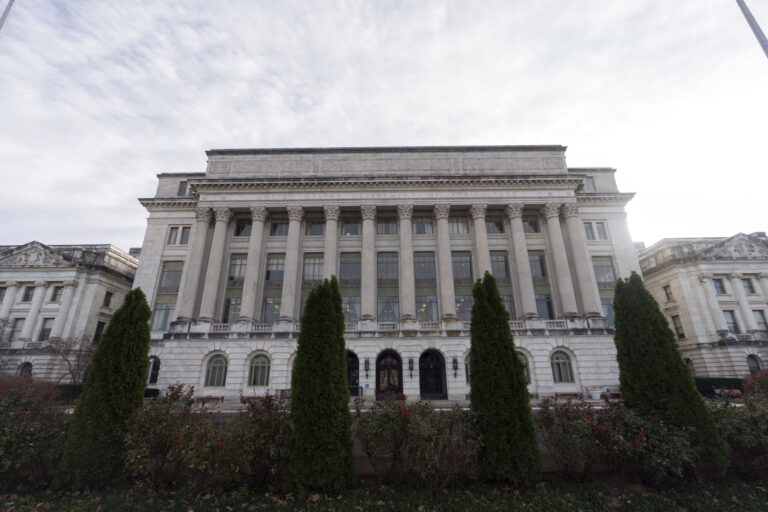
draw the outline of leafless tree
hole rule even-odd
[[[82,382],[85,376],[96,348],[96,346],[89,337],[81,337],[79,338],[69,338],[57,341],[51,344],[50,349],[61,358],[65,365],[66,371],[62,373],[58,380],[60,382],[68,375],[73,383],[78,383]]]

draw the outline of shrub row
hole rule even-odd
[[[695,377],[694,381],[697,389],[703,396],[712,398],[717,396],[715,389],[733,389],[741,391],[744,391],[744,382],[742,379],[732,378],[715,378]]]

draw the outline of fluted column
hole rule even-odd
[[[487,205],[483,204],[475,204],[471,206],[470,211],[473,218],[474,226],[474,235],[475,249],[479,271],[479,276],[481,279],[485,272],[491,272],[491,265],[485,220]]]
[[[215,224],[209,256],[200,309],[200,319],[213,322],[217,321],[215,314],[216,300],[220,286],[223,268],[222,269],[225,250],[225,244],[227,227],[232,215],[231,209],[225,207],[214,207]]]
[[[39,281],[34,283],[35,288],[31,303],[30,308],[23,325],[19,340],[30,341],[32,333],[36,323],[44,299],[46,288],[47,290],[49,284],[42,281]]]
[[[563,206],[564,214],[571,244],[572,251],[583,309],[586,317],[603,317],[601,302],[596,278],[587,245],[583,225],[580,219],[577,204],[570,203]]]
[[[402,320],[415,320],[415,288],[414,257],[412,239],[412,219],[413,205],[399,205],[398,210],[400,235],[400,307]]]
[[[721,336],[729,332],[712,282],[713,274],[704,273],[699,276],[699,279],[704,289],[704,292],[710,309],[711,317],[715,325],[716,331]]]
[[[256,317],[256,298],[259,288],[259,269],[261,258],[264,225],[268,214],[265,206],[252,206],[250,209],[251,212],[252,222],[248,248],[248,254],[246,262],[245,277],[243,285],[240,316],[238,321],[254,321]]]
[[[547,220],[547,225],[549,238],[549,242],[555,265],[556,276],[562,316],[567,317],[573,317],[578,316],[573,285],[571,279],[559,217],[560,204],[550,203],[545,206],[543,211],[544,215]]]
[[[538,316],[535,299],[535,295],[526,240],[524,229],[522,222],[522,215],[523,205],[518,203],[508,204],[507,210],[507,214],[510,220],[511,228],[511,238],[521,300],[522,314],[523,318],[537,318]]]
[[[15,302],[18,290],[20,286],[19,282],[6,282],[6,291],[5,295],[0,312],[0,322],[8,319],[10,315],[10,312]]]
[[[456,319],[456,306],[453,276],[450,234],[448,216],[449,218],[450,205],[444,204],[434,206],[434,211],[437,222],[438,246],[438,261],[440,281],[440,305],[443,318],[452,319]]]
[[[339,206],[333,205],[324,207],[326,225],[325,223],[324,270],[323,274],[324,278],[329,278],[337,272],[338,238],[338,222],[340,211]]]
[[[362,224],[362,242],[361,265],[361,320],[375,320],[377,316],[376,307],[376,272],[375,249],[375,225],[376,207],[371,205],[361,206]]]
[[[61,302],[57,316],[52,327],[49,339],[58,339],[61,337],[69,312],[77,283],[76,281],[68,281],[63,283],[64,289]]]
[[[745,326],[746,332],[750,332],[759,330],[747,298],[742,281],[743,275],[739,273],[732,273],[729,276],[736,298],[737,298]]]
[[[178,319],[183,320],[191,320],[194,316],[194,311],[196,299],[199,291],[203,260],[210,221],[211,221],[212,215],[210,208],[199,208],[195,208],[196,222],[189,247],[184,284],[179,302],[178,313]]]
[[[303,208],[299,206],[288,206],[288,211],[289,223],[284,270],[282,296],[280,310],[281,314],[279,320],[280,323],[295,322],[296,288],[299,268],[298,264],[299,258],[299,246],[301,230],[301,223],[304,213]]]

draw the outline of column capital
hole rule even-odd
[[[363,220],[375,220],[376,214],[376,206],[370,205],[363,205],[360,207],[361,211],[361,215]]]
[[[447,219],[449,216],[450,208],[450,204],[439,204],[434,206],[434,214],[437,219]]]
[[[70,287],[74,288],[77,287],[77,281],[71,280],[70,281],[66,281],[61,284],[65,287]]]
[[[573,217],[579,217],[579,209],[577,203],[567,203],[562,206],[563,213],[566,218]]]
[[[304,215],[303,207],[299,206],[288,206],[287,209],[289,221],[301,221]]]
[[[412,218],[413,210],[413,205],[407,204],[405,205],[398,205],[398,215],[399,219],[406,219],[410,220]]]
[[[338,221],[340,213],[340,209],[338,205],[325,205],[324,208],[325,217],[326,221],[332,220]]]
[[[758,279],[768,279],[768,273],[762,272],[760,273],[758,273],[757,276]]]
[[[506,209],[507,214],[510,219],[515,218],[521,218],[523,209],[525,204],[519,203],[509,203]]]
[[[264,222],[268,214],[266,207],[262,206],[251,206],[250,208],[252,220],[254,222]]]
[[[50,286],[50,283],[45,281],[36,281],[32,284],[36,287],[43,287],[48,288],[46,287]]]
[[[709,273],[701,273],[699,276],[699,280],[703,282],[707,280],[709,280],[713,279],[713,274]]]
[[[470,209],[470,212],[474,220],[475,219],[484,219],[486,214],[487,204],[473,204]]]
[[[217,207],[213,209],[215,218],[217,222],[229,222],[233,214],[231,210],[227,207]]]
[[[744,275],[738,272],[734,272],[734,273],[729,274],[729,278],[734,279],[742,279]]]
[[[547,203],[544,207],[542,211],[546,219],[550,219],[559,217],[560,209],[560,204],[556,203]]]
[[[5,286],[9,287],[15,287],[17,288],[21,286],[19,281],[10,281],[5,283]]]
[[[195,216],[198,221],[202,221],[209,222],[212,220],[212,212],[210,208],[204,207],[196,207],[194,211],[195,211]]]

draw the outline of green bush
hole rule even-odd
[[[768,370],[762,370],[756,372],[743,381],[743,390],[750,395],[757,395],[768,396]]]
[[[389,397],[376,402],[371,411],[362,411],[360,407],[362,400],[356,400],[357,420],[355,428],[355,435],[377,474],[388,482],[401,482],[407,479],[419,481],[437,487],[443,487],[450,483],[477,475],[479,442],[474,431],[471,413],[456,406],[449,411],[436,411],[429,402],[407,402]]]
[[[64,403],[69,404],[75,403],[79,397],[82,393],[84,386],[82,383],[69,383],[65,384],[57,384],[56,387],[59,392],[59,400]]]
[[[721,378],[699,377],[695,377],[694,380],[696,388],[703,396],[712,398],[718,396],[715,392],[716,389],[734,389],[744,391],[744,380],[736,378]]]
[[[719,433],[725,441],[730,450],[731,458],[731,465],[739,472],[755,476],[762,474],[768,464],[768,398],[764,395],[746,395],[743,406],[737,406],[725,401],[714,408],[713,412]]]
[[[156,398],[161,395],[160,394],[160,390],[155,388],[146,388],[144,391],[144,398]]]

